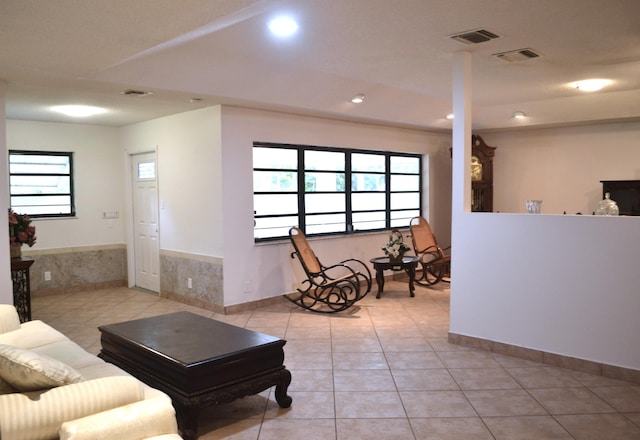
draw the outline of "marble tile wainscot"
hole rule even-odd
[[[122,244],[112,245],[77,247],[39,250],[23,250],[23,255],[35,259],[30,272],[31,294],[35,296],[117,287],[127,285],[127,268],[126,246]],[[49,272],[51,280],[45,280],[45,272]]]

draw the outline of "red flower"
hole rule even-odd
[[[30,225],[32,221],[27,214],[18,214],[9,208],[8,212],[9,234],[9,240],[10,244],[26,244],[30,247],[34,245],[36,241],[35,231],[36,231],[35,227]]]

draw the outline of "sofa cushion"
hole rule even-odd
[[[38,347],[47,345],[55,342],[69,340],[66,336],[43,322],[38,320],[24,322],[20,325],[19,329],[0,334],[0,344],[10,345],[26,349],[32,349]]]
[[[18,313],[13,305],[5,304],[0,304],[0,334],[19,329],[20,327],[20,323]]]
[[[0,438],[10,440],[36,440],[57,439],[60,427],[64,422],[77,419],[141,400],[144,394],[141,382],[131,376],[127,377],[107,377],[58,387],[42,391],[29,392],[0,395]]]
[[[32,391],[44,389],[77,382],[82,381],[82,376],[77,371],[65,364],[50,357],[9,345],[0,344],[0,377],[10,384],[11,386],[20,391]]]

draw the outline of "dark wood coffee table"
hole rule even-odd
[[[371,259],[370,261],[373,265],[376,272],[376,279],[378,287],[376,298],[379,299],[384,288],[384,270],[402,271],[402,270],[406,271],[409,277],[409,290],[411,298],[415,296],[414,289],[415,272],[419,260],[419,256],[403,256],[401,261],[394,262],[388,257],[379,257]]]
[[[256,394],[275,385],[275,399],[282,408],[291,406],[292,398],[286,394],[292,375],[283,365],[285,340],[231,325],[188,312],[178,312],[170,314],[107,325],[100,327],[102,349],[99,356],[106,361],[113,363],[149,385],[165,392],[171,397],[176,411],[180,433],[185,440],[197,439],[197,418],[199,410],[210,405],[228,403],[238,398]]]

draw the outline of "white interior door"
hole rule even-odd
[[[160,292],[159,265],[159,236],[157,171],[155,153],[146,153],[132,156],[133,208],[134,232],[135,276],[135,286],[155,292]]]

